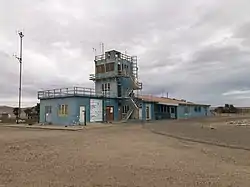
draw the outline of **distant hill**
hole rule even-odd
[[[5,106],[0,106],[0,113],[7,113],[12,114],[13,112],[13,107]]]

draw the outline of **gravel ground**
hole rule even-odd
[[[53,186],[64,187],[87,186],[146,186],[155,187],[168,186],[179,187],[188,186],[193,187],[212,186],[221,187],[250,186],[250,152],[244,150],[230,149],[171,138],[152,133],[147,128],[143,128],[139,125],[133,125],[126,127],[123,125],[108,128],[85,130],[76,132],[23,129],[16,129],[4,127],[0,127],[0,187],[9,187],[27,187],[34,186],[38,187]]]
[[[216,118],[207,118],[198,120],[194,120],[168,121],[160,121],[157,123],[148,124],[146,127],[153,132],[164,135],[164,134],[173,137],[181,138],[181,139],[194,141],[197,142],[204,142],[212,144],[231,147],[232,148],[245,149],[250,151],[250,124],[247,126],[241,126],[234,124],[229,124],[228,122],[248,121],[250,119],[241,117],[239,118],[234,117],[229,118],[225,117],[218,117]]]

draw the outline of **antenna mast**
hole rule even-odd
[[[24,36],[22,31],[18,31],[18,34],[20,38],[20,53],[18,58],[16,55],[17,60],[18,60],[20,65],[19,70],[19,90],[18,105],[18,116],[17,123],[19,123],[21,111],[21,99],[22,83],[22,52],[23,42],[23,38]]]

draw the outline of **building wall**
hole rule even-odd
[[[149,120],[155,120],[155,116],[154,109],[155,111],[154,107],[154,103],[148,102],[143,102],[142,105],[142,119],[145,120],[146,120],[146,107],[148,104],[151,108],[150,115],[151,113],[151,119]]]
[[[110,91],[106,92],[106,93],[112,97],[117,97],[118,95],[118,84],[117,80],[113,78],[114,79],[107,79],[99,80],[95,82],[95,89],[97,93],[102,93],[102,84],[109,83],[110,83]],[[133,84],[130,78],[122,77],[121,79],[120,77],[121,87],[121,92],[123,97],[128,96],[126,95],[128,90],[129,89],[130,89],[134,86],[131,84]]]
[[[51,112],[52,110],[51,116],[51,120],[53,124],[67,125],[71,124],[74,120],[77,120],[77,116],[76,99],[73,97],[69,98],[53,99],[44,100],[40,100],[40,123],[45,123],[45,106],[51,106]],[[63,104],[68,105],[68,115],[66,116],[59,116],[59,105],[65,105]],[[86,98],[86,104],[90,100]],[[89,116],[88,114],[87,116]]]
[[[159,120],[164,119],[176,119],[177,117],[177,106],[165,105],[159,104],[155,104],[155,118]],[[164,111],[163,109],[164,107]]]
[[[105,93],[108,93],[106,94],[111,96],[113,97],[117,96],[117,83],[115,79],[105,79],[103,80],[99,80],[95,82],[95,87],[96,93],[102,93],[102,84],[109,83],[110,83],[110,91]]]
[[[79,123],[80,109],[81,106],[85,106],[86,114],[86,122],[89,123],[90,121],[90,99],[92,98],[86,97],[69,97],[67,98],[55,99],[41,100],[40,103],[40,121],[41,123],[45,123],[45,106],[51,106],[52,113],[51,114],[51,121],[53,124],[64,125],[69,125],[73,123],[74,121]],[[117,121],[118,119],[118,101],[115,99],[105,99],[107,100],[103,100],[103,108],[106,108],[106,106],[113,106],[114,108],[113,113],[114,111],[114,120]],[[63,104],[68,105],[68,115],[66,116],[59,116],[59,105],[65,105]],[[98,98],[94,98],[92,99],[96,99]]]
[[[105,60],[97,60],[95,64],[96,65],[104,64],[104,65],[108,63],[114,62],[114,71],[112,71],[101,73],[96,73],[96,77],[102,78],[102,80],[99,80],[95,82],[95,89],[97,93],[102,93],[102,84],[109,83],[110,83],[110,90],[109,92],[111,96],[115,97],[119,94],[117,93],[118,89],[118,80],[121,84],[122,90],[121,90],[123,98],[127,93],[127,88],[131,89],[133,86],[130,78],[122,77],[118,79],[112,78],[109,79],[109,77],[114,77],[112,76],[118,75],[118,64],[120,64],[121,69],[124,73],[124,71],[132,75],[132,62],[121,58],[117,58],[116,55],[118,54],[119,56],[120,52],[114,51],[108,51],[110,52],[105,52]]]
[[[130,78],[129,78],[123,77],[125,78],[121,78],[122,92],[122,96],[125,97],[127,96],[128,92],[128,90],[132,89],[132,82]]]
[[[202,117],[209,116],[210,114],[209,107],[207,106],[198,106],[200,105],[195,106],[187,105],[188,106],[184,105],[179,105],[177,108],[177,117],[178,119],[182,119],[196,117]],[[195,107],[201,107],[201,110],[199,111],[195,111]],[[185,109],[187,106],[187,110]],[[188,111],[187,113],[186,115],[186,111]]]

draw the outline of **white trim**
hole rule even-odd
[[[159,104],[171,106],[178,106],[178,104],[169,103],[165,103],[160,102],[156,104]]]

